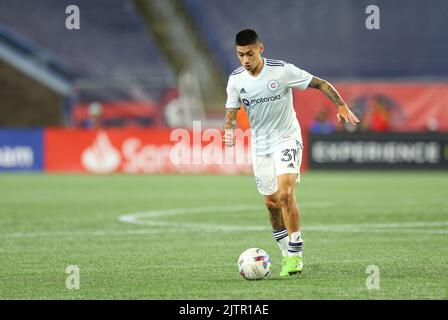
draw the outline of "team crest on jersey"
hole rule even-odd
[[[279,87],[279,82],[276,80],[270,80],[267,85],[267,87],[270,91],[275,92]]]

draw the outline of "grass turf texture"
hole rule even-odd
[[[117,175],[105,176],[73,175],[0,174],[0,299],[9,299],[447,299],[448,276],[448,172],[383,172],[311,172],[304,174],[296,192],[302,211],[305,268],[302,274],[286,279],[279,278],[281,257],[269,227],[267,213],[251,176],[141,176]],[[246,281],[238,274],[236,262],[240,253],[249,247],[261,247],[271,255],[273,273],[263,281]],[[151,210],[198,207],[217,207],[207,212],[192,212],[179,215],[163,215],[151,219],[160,225],[141,225],[119,222],[120,215]],[[77,265],[80,269],[80,290],[68,290],[65,286],[67,265]],[[380,271],[380,289],[366,289],[366,267],[376,264]],[[259,226],[259,230],[219,230],[214,227],[206,228],[204,224],[246,227]],[[245,210],[219,210],[232,204],[253,206]],[[411,223],[399,228],[398,223]]]

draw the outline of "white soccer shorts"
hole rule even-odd
[[[273,153],[260,156],[254,155],[252,156],[253,168],[256,184],[259,192],[263,195],[273,195],[278,189],[277,180],[277,176],[284,174],[293,173],[297,174],[297,178],[296,183],[300,182],[300,169],[302,158],[303,144],[297,140],[287,140],[279,145]]]

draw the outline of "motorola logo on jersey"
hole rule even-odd
[[[250,102],[246,99],[244,99],[242,100],[245,105],[248,106],[252,105],[253,106],[259,103],[271,102],[277,100],[281,99],[281,97],[279,93],[278,95],[274,95],[269,97],[266,97],[255,99],[250,100]]]

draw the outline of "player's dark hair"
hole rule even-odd
[[[236,34],[235,43],[235,45],[240,46],[245,46],[261,42],[259,37],[255,30],[249,29],[245,29],[240,31]]]

